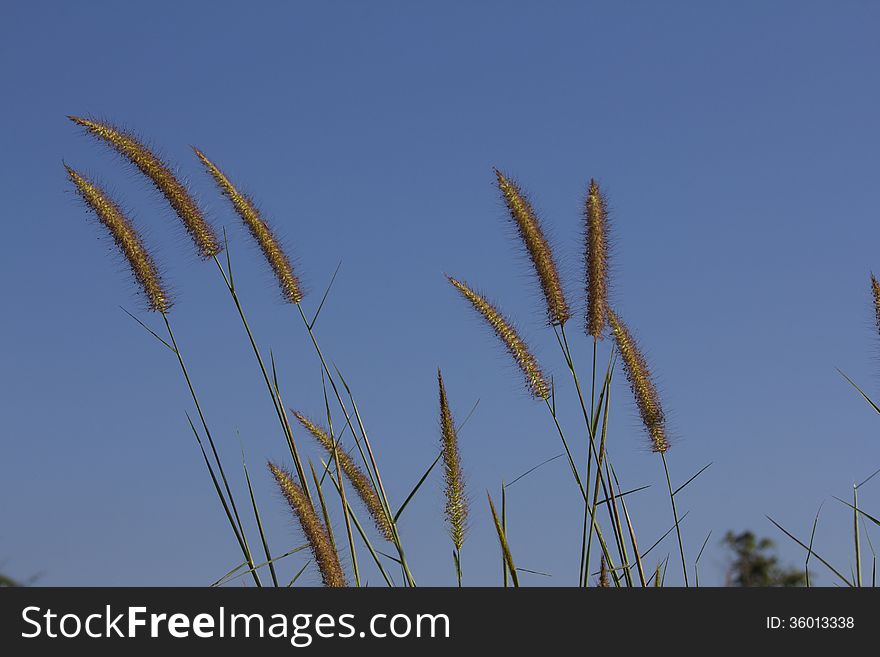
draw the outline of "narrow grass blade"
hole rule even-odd
[[[393,522],[397,522],[402,513],[408,504],[413,498],[442,457],[442,451],[441,451],[410,492],[393,517]]]
[[[665,451],[661,451],[660,453],[669,490],[669,495],[672,508],[681,559],[685,587],[688,587],[688,580],[686,562],[679,522],[675,501],[675,494],[672,489],[671,482]]]
[[[211,588],[216,587],[220,585],[236,573],[242,569],[247,567],[247,563],[243,562],[228,572],[222,577],[210,585]]]
[[[817,554],[809,547],[802,542],[789,532],[773,519],[769,516],[766,516],[776,527],[799,545],[813,554],[817,560],[825,566],[848,586],[853,587],[852,583],[836,569],[825,560]]]
[[[506,533],[507,529],[507,514],[506,491],[506,487],[504,482],[502,479],[501,488],[501,518],[502,528]],[[508,568],[506,560],[502,559],[503,579],[503,587],[508,589]]]
[[[288,588],[292,587],[295,583],[305,571],[308,566],[311,562],[309,559],[296,574],[291,580],[286,587]]]
[[[334,272],[315,313],[312,320],[308,324],[308,329],[311,331],[314,327],[317,321],[325,302],[327,299],[342,264],[341,259]]]
[[[614,499],[621,499],[626,497],[637,492],[649,489],[652,485],[644,485],[642,486],[618,493],[613,496]],[[604,504],[608,502],[610,498],[604,498],[598,501],[598,505]]]
[[[512,581],[514,587],[519,587],[519,582],[517,574],[517,569],[514,563],[513,558],[508,543],[505,531],[500,522],[490,495],[487,492],[488,501],[501,548],[503,558],[510,573]]]
[[[862,509],[858,509],[851,504],[839,498],[835,497],[834,499],[838,500],[845,505],[856,511],[876,525],[880,526],[880,520],[879,520]]]
[[[566,455],[564,453],[560,453],[534,466],[516,477],[511,481],[503,486],[509,488],[520,480],[531,474],[543,466],[544,466]]]
[[[188,412],[186,415],[189,425],[193,432],[198,444],[216,492],[238,543],[245,559],[246,564],[253,567],[253,562],[248,548],[245,542],[228,503],[224,495],[199,434]],[[255,583],[259,581],[259,577],[254,573]]]
[[[694,570],[695,586],[699,589],[699,579],[698,568],[700,559],[707,544],[713,532],[710,530],[705,539],[699,551],[694,563]]]
[[[212,586],[222,585],[234,579],[241,577],[266,566],[271,565],[285,558],[304,550],[308,549],[308,545],[304,544],[268,561],[255,565],[253,569],[247,569],[240,573],[237,573],[238,570],[247,566],[247,564],[242,564],[232,571],[216,582]]]
[[[838,368],[838,372],[858,391],[861,395],[872,407],[880,415],[880,409],[855,382],[851,379],[842,371]]]
[[[143,322],[124,307],[120,306],[120,309],[127,315],[141,326],[145,330],[166,347],[173,352],[175,351],[174,347],[165,340]]]
[[[242,449],[242,463],[256,522],[267,562],[269,567],[272,580],[275,587],[279,586],[274,564],[270,551],[255,497],[252,486],[247,467],[243,447]]]
[[[652,551],[668,536],[675,530],[676,526],[674,524],[650,547],[644,552],[641,555],[642,558],[646,557]],[[687,516],[688,516],[689,512],[684,513],[678,521],[681,525]]]
[[[714,462],[710,462],[702,468],[695,474],[683,484],[677,488],[676,487],[675,491],[671,494],[676,495],[688,485],[709,468]]]

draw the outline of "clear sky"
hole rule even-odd
[[[506,224],[491,167],[514,175],[531,195],[552,236],[574,306],[583,307],[580,214],[588,180],[597,177],[609,196],[614,235],[613,302],[637,334],[656,371],[675,442],[668,455],[674,478],[680,483],[709,461],[715,464],[681,495],[686,547],[691,562],[709,530],[714,532],[700,566],[704,582],[723,581],[723,532],[748,528],[777,540],[785,561],[801,565],[805,554],[765,520],[768,513],[803,538],[824,500],[815,549],[847,575],[852,567],[851,514],[836,500],[880,466],[880,420],[834,368],[880,395],[878,348],[868,278],[880,265],[877,183],[880,164],[879,7],[869,2],[605,3],[234,3],[7,3],[0,18],[0,164],[4,225],[0,278],[4,283],[0,392],[3,422],[0,491],[0,570],[22,579],[41,572],[43,584],[207,584],[233,567],[240,558],[183,415],[191,406],[172,357],[124,315],[122,304],[158,329],[160,318],[145,312],[117,255],[70,191],[61,160],[102,179],[136,218],[176,294],[172,318],[243,506],[237,432],[241,436],[276,553],[300,541],[262,463],[269,457],[285,462],[285,445],[245,338],[213,265],[200,262],[165,202],[119,158],[85,137],[65,117],[70,113],[105,118],[138,131],[187,177],[217,227],[228,226],[240,288],[260,345],[276,354],[287,404],[317,415],[323,406],[318,364],[299,320],[279,298],[267,267],[188,149],[197,144],[256,199],[290,247],[314,308],[339,261],[340,275],[316,329],[325,349],[351,382],[379,457],[390,496],[399,503],[437,451],[436,368],[441,365],[457,418],[481,401],[460,439],[474,509],[463,557],[465,583],[498,584],[501,571],[484,493],[561,451],[544,407],[530,400],[507,357],[444,279],[448,271],[485,290],[517,323],[559,385],[563,418],[573,432],[578,425],[569,383],[529,270]],[[523,574],[524,583],[572,584],[577,573],[579,527],[575,488],[563,460],[556,460],[509,490],[510,540],[518,566],[553,574],[551,579]],[[652,484],[629,502],[643,546],[671,525],[660,460],[648,450],[628,389],[620,376],[613,389],[609,446],[624,487]],[[401,529],[419,583],[452,583],[451,545],[443,529],[440,479],[434,476],[404,516]],[[579,366],[587,372],[590,348],[578,318],[571,326]],[[671,536],[648,559],[670,556],[669,582],[681,580]],[[868,511],[880,509],[880,477],[861,490]],[[294,555],[282,570],[293,575],[304,560]],[[309,457],[320,456],[299,432]]]

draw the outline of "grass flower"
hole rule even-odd
[[[665,417],[661,407],[659,396],[652,380],[652,376],[646,360],[625,324],[609,308],[608,319],[623,361],[625,371],[631,387],[642,420],[651,440],[653,451],[663,454],[669,447],[665,426]]]
[[[505,346],[524,374],[527,386],[532,394],[538,399],[548,399],[550,392],[549,387],[539,366],[537,361],[511,324],[485,297],[473,291],[464,283],[448,275],[448,280],[487,322]]]
[[[607,213],[604,199],[597,183],[591,180],[584,211],[585,219],[585,262],[587,307],[586,312],[586,332],[595,339],[600,340],[607,322],[608,310],[608,254]]]
[[[270,462],[268,467],[297,519],[320,571],[324,585],[330,587],[346,587],[346,580],[339,559],[338,555],[331,542],[326,528],[320,519],[300,486],[295,483],[290,473]]]
[[[290,261],[273,232],[261,215],[251,198],[240,192],[223,172],[198,149],[194,148],[196,154],[224,195],[228,198],[263,253],[277,280],[284,298],[290,303],[298,304],[303,297],[299,280],[295,274]]]
[[[871,274],[871,282],[875,313],[876,324],[879,332],[880,330],[880,284],[873,274]]]
[[[549,243],[545,237],[539,220],[529,201],[515,183],[504,176],[501,171],[496,169],[497,182],[510,215],[529,256],[539,281],[546,303],[549,322],[556,325],[564,324],[571,316],[564,294],[560,278]]]
[[[345,450],[336,445],[339,464],[343,472],[368,510],[379,532],[389,541],[393,541],[393,533],[387,514],[373,485],[368,477]],[[327,452],[333,459],[334,441],[326,431],[303,414],[295,411],[294,416]]]
[[[69,115],[70,120],[86,129],[88,133],[105,142],[136,166],[144,175],[148,177],[167,200],[183,223],[187,231],[195,243],[199,254],[206,259],[217,255],[222,249],[217,236],[204,217],[200,209],[185,186],[175,177],[169,166],[132,135],[107,123]]]
[[[468,506],[465,494],[463,475],[457,435],[452,414],[449,407],[445,388],[440,370],[438,368],[438,377],[442,454],[444,466],[444,491],[446,500],[445,511],[449,532],[456,550],[460,551],[464,541],[468,511]]]
[[[107,229],[125,258],[138,285],[145,295],[150,309],[165,314],[171,305],[168,295],[152,258],[146,249],[142,240],[131,222],[124,214],[118,205],[96,184],[87,179],[71,167],[65,164],[66,170],[78,193],[87,206]]]

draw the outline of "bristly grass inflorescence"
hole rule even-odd
[[[485,320],[503,343],[522,371],[525,377],[527,386],[534,397],[541,399],[549,398],[550,390],[543,373],[537,361],[525,343],[513,327],[510,321],[483,296],[474,291],[464,283],[450,276],[446,276],[449,281]]]
[[[597,340],[601,340],[608,318],[608,232],[606,203],[596,180],[591,180],[584,210],[585,224],[585,249],[584,253],[585,263],[586,319],[586,333]]]
[[[87,206],[107,229],[126,260],[136,281],[147,299],[150,309],[164,314],[170,309],[171,303],[156,266],[137,231],[118,205],[98,185],[84,177],[71,167],[65,164],[66,170],[78,193]]]
[[[871,277],[871,283],[874,306],[876,326],[879,332],[880,330],[880,284],[872,272]]]
[[[206,259],[217,255],[222,249],[219,239],[188,190],[173,174],[171,168],[134,136],[107,123],[69,115],[70,120],[86,129],[88,133],[103,141],[127,159],[149,178],[170,204],[192,238],[201,257]]]
[[[276,236],[261,215],[251,198],[239,191],[221,169],[210,160],[197,148],[192,148],[223,194],[228,198],[263,253],[277,280],[285,300],[294,304],[299,304],[303,297],[300,282],[294,271],[290,261]]]
[[[465,488],[458,439],[453,417],[449,405],[441,372],[438,368],[438,378],[442,456],[444,465],[444,477],[445,511],[450,536],[456,549],[460,551],[464,542],[468,513],[468,505],[465,493]]]
[[[393,541],[393,531],[387,514],[374,487],[369,478],[345,450],[335,443],[327,431],[300,412],[294,410],[294,416],[325,450],[330,456],[332,462],[334,458],[334,447],[338,457],[340,467],[369,512],[378,530],[386,540]]]
[[[609,387],[618,350],[652,449],[662,456],[680,550],[686,586],[688,582],[684,550],[666,453],[669,447],[664,412],[646,360],[630,332],[608,304],[609,233],[605,200],[597,182],[592,179],[582,209],[586,333],[593,338],[592,390],[585,396],[564,325],[572,316],[550,245],[534,208],[520,187],[496,169],[497,183],[510,218],[529,259],[544,299],[547,318],[567,361],[584,418],[590,451],[585,470],[579,466],[557,415],[557,398],[533,353],[508,318],[484,296],[451,275],[448,280],[491,328],[519,367],[532,396],[545,402],[561,439],[585,506],[577,521],[582,528],[579,585],[588,585],[593,572],[589,568],[594,533],[603,548],[597,583],[602,587],[633,584],[629,564],[637,563],[642,585],[646,584],[634,531],[624,503],[623,507],[635,555],[635,563],[626,552],[615,499],[627,493],[614,494],[617,477],[605,450]],[[356,418],[361,435],[353,435],[361,458],[342,449],[334,432],[333,412],[327,400],[327,429],[297,411],[294,416],[330,456],[325,473],[338,491],[345,518],[353,585],[363,585],[352,526],[357,528],[387,585],[394,585],[379,554],[400,564],[404,584],[416,586],[400,538],[398,518],[442,459],[446,528],[454,546],[453,555],[459,587],[462,582],[461,551],[466,537],[470,512],[457,432],[442,373],[437,370],[441,451],[395,514],[352,394],[342,379],[355,414],[351,416],[322,353],[302,305],[303,289],[287,254],[252,199],[241,191],[199,148],[192,149],[248,230],[271,268],[286,301],[295,305],[305,324],[343,415],[350,422]],[[298,477],[269,461],[268,468],[295,517],[326,587],[348,586],[333,531],[333,516],[324,496],[325,477],[311,469],[320,507],[312,499],[278,387],[273,358],[270,378],[232,283],[230,258],[225,271],[217,256],[222,246],[187,189],[167,165],[131,134],[98,120],[68,117],[121,154],[151,180],[179,216],[202,257],[216,260],[243,322],[289,446]],[[273,558],[263,528],[249,477],[247,481],[266,561],[255,565],[227,476],[166,314],[171,304],[156,267],[131,221],[100,187],[65,165],[79,195],[111,234],[152,309],[161,313],[169,333],[169,346],[176,354],[211,449],[202,451],[220,499],[255,583],[262,586],[257,570],[268,565],[278,586]],[[519,576],[508,541],[506,487],[502,484],[500,517],[490,496],[488,502],[504,560],[503,581],[519,586]],[[380,534],[396,548],[399,558],[374,549],[349,503],[341,476],[356,492]],[[597,396],[596,362],[597,344],[610,327],[614,339],[607,374]],[[617,541],[619,561],[610,551],[596,513],[600,489],[611,502],[607,506]],[[878,331],[880,327],[880,284],[872,274],[871,281]],[[200,444],[199,432],[191,425]]]
[[[298,521],[319,569],[324,585],[330,587],[346,587],[345,577],[336,551],[332,544],[327,530],[300,486],[295,483],[290,473],[270,462],[268,467]]]
[[[549,322],[554,325],[563,325],[570,317],[570,311],[566,301],[561,281],[549,243],[545,236],[538,217],[529,201],[516,183],[510,180],[499,170],[495,169],[498,185],[510,215],[532,263],[546,302],[546,309]]]
[[[646,360],[629,330],[613,311],[608,309],[608,320],[624,365],[624,369],[628,379],[643,423],[649,435],[652,445],[652,450],[659,453],[665,453],[670,446],[666,435],[665,416],[661,406],[659,395],[653,382],[651,373]]]

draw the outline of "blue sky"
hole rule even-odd
[[[553,333],[544,326],[539,293],[506,224],[491,170],[495,165],[521,181],[551,232],[573,304],[582,309],[579,215],[589,177],[597,178],[609,196],[614,235],[613,302],[637,334],[656,371],[676,442],[668,456],[675,480],[682,481],[710,461],[714,465],[681,495],[686,546],[691,561],[709,530],[714,532],[700,566],[703,582],[723,581],[723,532],[748,528],[777,539],[784,560],[799,564],[805,555],[764,519],[769,513],[802,538],[824,500],[815,549],[847,574],[852,564],[851,517],[836,500],[880,466],[878,419],[834,368],[878,394],[878,342],[867,276],[880,268],[877,186],[880,98],[876,71],[878,8],[871,3],[342,3],[32,3],[7,6],[0,26],[2,84],[0,166],[5,222],[0,274],[6,285],[0,349],[3,423],[1,569],[19,578],[42,572],[43,584],[206,584],[223,575],[239,557],[184,417],[190,405],[175,363],[118,308],[122,304],[153,325],[113,250],[70,191],[61,160],[100,178],[132,212],[177,296],[172,318],[238,491],[245,492],[237,464],[240,434],[276,552],[300,541],[262,463],[285,458],[285,445],[234,311],[212,265],[200,262],[169,209],[135,172],[69,124],[66,114],[93,115],[132,128],[180,169],[217,227],[228,226],[239,283],[258,341],[276,355],[288,404],[317,415],[323,407],[318,364],[292,308],[281,303],[270,274],[223,199],[216,194],[187,146],[198,145],[258,201],[295,256],[313,310],[339,261],[340,276],[316,329],[325,349],[346,374],[362,407],[392,498],[400,502],[438,449],[435,369],[442,366],[454,412],[461,418],[480,400],[460,439],[474,509],[463,563],[466,583],[496,584],[501,572],[484,493],[560,451],[545,408],[529,400],[503,352],[442,278],[445,271],[479,285],[513,318],[560,386],[563,418],[574,432],[578,419]],[[575,489],[561,459],[510,488],[510,539],[518,565],[554,576],[522,578],[530,584],[570,584],[577,575],[579,523]],[[613,386],[610,449],[624,486],[652,485],[630,500],[641,542],[649,545],[671,523],[660,461],[648,448],[623,378]],[[420,584],[453,582],[439,479],[433,478],[406,513],[401,528]],[[670,556],[669,581],[679,581],[675,544],[668,538],[648,559]],[[591,348],[576,322],[576,354],[585,373]],[[867,510],[880,506],[880,478],[861,490]],[[292,574],[304,563],[297,555],[283,567]]]

